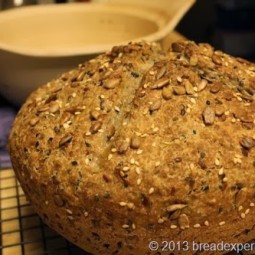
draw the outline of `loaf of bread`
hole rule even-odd
[[[45,223],[69,240],[93,255],[121,255],[184,254],[184,250],[164,248],[165,242],[169,242],[189,244],[189,250],[185,254],[221,254],[225,251],[193,251],[191,243],[245,243],[255,238],[255,65],[245,60],[232,57],[220,51],[216,51],[208,44],[196,44],[190,41],[172,43],[171,49],[167,53],[163,53],[157,44],[144,42],[115,47],[109,52],[80,65],[75,69],[64,74],[33,92],[19,111],[10,135],[9,148],[14,169],[27,197]],[[159,248],[148,245],[154,240],[158,242]]]

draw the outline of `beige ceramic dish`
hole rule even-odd
[[[62,72],[74,67],[79,63],[109,49],[114,45],[127,42],[131,40],[137,40],[162,41],[173,29],[185,13],[191,6],[195,0],[180,0],[176,1],[164,0],[110,0],[104,3],[53,5],[43,5],[30,7],[26,7],[0,12],[0,92],[9,99],[16,104],[21,104],[32,90],[53,78]]]

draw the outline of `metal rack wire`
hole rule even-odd
[[[26,199],[24,194],[19,184],[15,178],[14,173],[12,169],[2,169],[0,172],[0,232],[1,236],[0,243],[0,254],[3,255],[89,255],[67,241],[45,225],[33,210],[31,206]]]

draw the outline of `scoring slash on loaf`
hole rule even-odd
[[[255,95],[255,65],[239,58],[235,58],[214,49],[209,45],[186,41],[172,44],[171,50],[164,54],[157,44],[144,42],[115,47],[109,52],[80,65],[75,69],[64,74],[33,92],[19,112],[10,135],[9,148],[14,169],[27,197],[33,205],[36,211],[49,226],[83,249],[96,255],[108,254],[113,255],[155,254],[148,250],[148,241],[156,239],[160,242],[166,240],[211,243],[225,242],[232,243],[246,242],[255,237],[255,210],[254,206],[255,194]]]

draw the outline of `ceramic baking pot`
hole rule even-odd
[[[17,105],[23,103],[26,97],[37,87],[45,83],[63,72],[76,66],[80,63],[90,59],[100,53],[110,50],[112,46],[133,41],[141,40],[156,41],[160,42],[172,31],[176,25],[193,3],[193,0],[180,0],[176,1],[162,0],[142,0],[138,1],[134,0],[110,0],[100,3],[45,5],[29,6],[0,12],[0,93]]]

